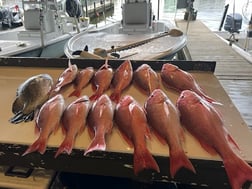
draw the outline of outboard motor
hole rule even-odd
[[[237,42],[239,40],[235,38],[235,33],[239,33],[242,25],[242,16],[238,13],[232,13],[227,15],[224,27],[224,30],[228,31],[231,35],[230,36],[227,40],[229,41],[229,44],[231,47],[233,42]]]
[[[241,14],[237,13],[232,13],[227,15],[224,27],[224,31],[225,30],[231,33],[235,32],[238,33],[242,26],[242,18]]]

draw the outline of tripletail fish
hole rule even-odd
[[[53,80],[51,76],[47,74],[40,74],[31,77],[21,84],[18,88],[16,94],[16,98],[12,105],[12,112],[15,114],[9,121],[16,124],[24,121],[25,122],[33,120],[37,110],[48,100],[50,93],[51,90],[53,86]]]

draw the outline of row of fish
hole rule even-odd
[[[148,169],[152,169],[159,173],[159,166],[149,151],[146,145],[146,139],[150,138],[150,128],[153,129],[160,140],[168,144],[170,157],[170,173],[173,178],[178,170],[183,167],[188,169],[195,173],[195,169],[186,155],[183,149],[182,145],[184,141],[184,133],[182,125],[197,138],[204,149],[211,153],[218,153],[222,159],[232,188],[236,189],[241,188],[242,184],[247,180],[252,180],[252,168],[239,156],[235,153],[230,144],[239,150],[238,146],[232,138],[225,128],[221,116],[211,103],[218,103],[213,99],[204,93],[191,74],[180,69],[176,66],[168,63],[163,65],[160,74],[161,79],[166,86],[175,89],[180,92],[175,106],[160,88],[160,80],[159,76],[149,65],[145,64],[141,65],[133,72],[130,61],[124,61],[114,73],[107,62],[99,69],[95,73],[92,67],[79,71],[76,65],[71,65],[61,74],[55,85],[47,74],[43,74],[38,77],[28,80],[19,87],[17,91],[17,97],[12,108],[15,115],[10,121],[14,123],[31,120],[34,115],[34,109],[40,108],[35,120],[36,127],[39,128],[40,134],[37,140],[22,154],[25,155],[34,151],[38,151],[43,154],[46,149],[46,142],[51,133],[57,129],[61,122],[65,134],[65,138],[55,155],[55,157],[64,152],[70,154],[72,150],[76,136],[84,131],[86,123],[93,132],[94,136],[92,141],[84,153],[84,156],[95,150],[106,150],[106,135],[110,134],[115,123],[128,143],[134,148],[134,172],[137,176],[142,170]],[[121,97],[123,90],[129,86],[132,81],[147,95],[147,99],[143,107],[131,96],[127,94]],[[70,94],[79,97],[65,108],[64,97],[59,92],[62,87],[75,81],[75,91]],[[25,97],[34,95],[32,92],[32,87],[28,88],[27,86],[30,81],[36,81],[37,91],[43,91],[41,99],[36,103],[29,107],[32,101],[24,101]],[[80,97],[81,91],[91,80],[95,87],[95,93],[89,97],[85,96]],[[103,93],[112,85],[113,89],[112,93],[110,97]],[[85,77],[80,77],[82,72],[88,72]],[[80,78],[84,78],[85,82]]]
[[[113,91],[110,97],[113,102],[118,102],[122,93],[133,81],[144,93],[148,95],[155,89],[160,87],[160,78],[167,87],[172,88],[180,92],[187,89],[192,90],[212,103],[216,101],[205,94],[191,74],[180,69],[176,66],[168,63],[163,65],[160,75],[155,72],[147,63],[140,66],[133,72],[132,66],[129,60],[124,61],[115,71],[109,66],[107,61],[96,72],[92,66],[79,71],[78,67],[74,64],[73,66],[70,62],[68,68],[61,73],[55,85],[50,75],[46,74],[41,74],[30,78],[20,85],[17,91],[16,98],[12,106],[12,111],[14,115],[10,120],[11,123],[17,123],[29,121],[34,118],[35,113],[48,98],[58,94],[63,87],[74,82],[74,86],[75,90],[68,96],[74,96],[79,97],[83,89],[92,81],[94,93],[90,98],[91,100],[95,100],[111,87]]]
[[[84,130],[87,121],[88,127],[93,130],[94,136],[90,144],[85,151],[84,155],[96,150],[106,150],[106,136],[111,134],[115,122],[121,133],[124,139],[134,148],[133,163],[134,172],[137,176],[142,170],[149,169],[159,172],[159,166],[148,149],[145,140],[151,137],[151,130],[155,131],[155,135],[169,145],[170,167],[171,178],[175,176],[178,170],[185,168],[196,174],[194,167],[186,155],[183,148],[184,136],[184,131],[181,124],[197,139],[205,150],[212,154],[218,153],[222,159],[232,188],[236,189],[241,188],[244,183],[248,180],[252,181],[252,169],[236,152],[233,147],[240,151],[239,147],[225,128],[220,115],[216,110],[213,105],[192,91],[188,90],[181,91],[175,106],[170,100],[166,94],[160,89],[154,89],[145,102],[143,107],[130,95],[123,96],[119,102],[114,107],[109,97],[105,93],[91,104],[87,96],[80,97],[69,105],[64,110],[64,97],[60,94],[56,95],[45,103],[41,108],[36,120],[36,125],[40,130],[40,134],[37,140],[25,151],[23,155],[36,151],[38,151],[42,154],[45,152],[47,139],[54,130],[59,126],[60,120],[65,131],[65,138],[55,154],[55,158],[63,152],[70,154],[72,150],[76,136]]]

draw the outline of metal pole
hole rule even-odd
[[[87,0],[85,0],[85,5],[86,13],[86,17],[90,16],[88,14],[88,7]]]
[[[220,32],[223,26],[224,21],[229,7],[229,4],[227,4],[226,6],[225,4],[225,8],[222,18],[221,23],[219,27],[219,30]]]
[[[191,12],[192,4],[192,0],[189,0],[188,3],[188,15],[186,29],[186,36],[187,34],[189,29],[189,25],[191,18]]]
[[[252,37],[252,13],[251,16],[248,27],[246,38],[244,48],[245,51],[247,51],[249,46],[249,40],[251,39],[248,39]]]
[[[106,6],[105,3],[106,5],[106,0],[103,0],[103,14],[105,23],[106,25]]]
[[[160,0],[158,0],[158,8],[157,12],[158,10],[157,20],[159,20],[159,14],[160,4]]]
[[[42,13],[43,10],[40,10],[40,30],[41,44],[41,48],[44,48],[44,36],[43,29],[44,31],[43,22],[43,18],[44,20]]]

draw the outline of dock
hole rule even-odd
[[[202,61],[216,61],[215,75],[240,113],[245,122],[250,129],[252,129],[252,113],[251,109],[252,105],[252,62],[251,62],[242,56],[231,46],[213,32],[205,25],[199,20],[191,21],[189,22],[189,26],[187,31],[187,21],[182,19],[176,19],[176,24],[183,32],[187,32],[188,40],[187,47],[190,53],[192,60],[195,61],[201,60]]]

